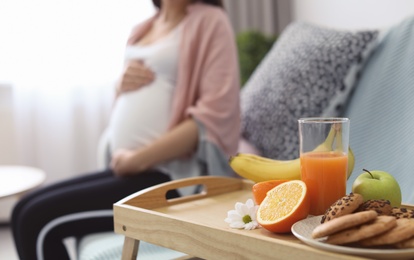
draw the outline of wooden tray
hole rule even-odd
[[[230,228],[224,220],[228,211],[234,209],[235,203],[240,202],[245,203],[247,199],[252,198],[251,188],[253,183],[243,179],[208,176],[174,181],[152,187],[133,194],[114,204],[114,222],[115,232],[125,236],[123,252],[123,259],[136,259],[139,242],[141,240],[179,251],[194,256],[206,259],[316,259],[366,259],[360,257],[334,253],[317,249],[304,244],[291,234],[274,234],[262,228],[251,230],[240,230]],[[202,192],[194,195],[168,200],[164,197],[168,190],[194,185],[202,185]]]

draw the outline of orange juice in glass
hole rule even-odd
[[[310,194],[311,204],[310,215],[322,215],[330,205],[346,194],[346,188],[348,161],[349,131],[349,119],[345,118],[301,118],[299,122],[300,151],[301,171],[302,180],[306,183]]]

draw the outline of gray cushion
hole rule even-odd
[[[414,203],[414,139],[412,134],[414,127],[414,17],[411,17],[391,29],[381,42],[374,53],[366,64],[346,112],[351,121],[350,140],[351,147],[353,148],[356,160],[354,173],[348,182],[348,191],[350,191],[352,184],[357,176],[363,172],[362,167],[371,170],[384,170],[395,176],[402,189],[403,202]]]
[[[348,96],[354,85],[356,75],[365,59],[375,46],[376,42],[377,31],[364,31],[356,32],[342,31],[324,28],[303,22],[294,22],[286,28],[244,87],[241,94],[242,112],[242,136],[259,150],[261,154],[267,157],[281,159],[292,159],[299,156],[298,125],[297,121],[300,117],[323,116],[338,116],[343,112],[342,107],[346,103]]]

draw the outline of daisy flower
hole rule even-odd
[[[243,229],[250,230],[257,228],[259,225],[256,219],[256,213],[259,206],[255,205],[252,199],[248,199],[245,204],[238,202],[235,205],[235,210],[230,210],[227,214],[227,218],[225,218],[225,222],[229,223],[231,228]]]

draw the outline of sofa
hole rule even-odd
[[[371,170],[383,170],[393,174],[401,186],[403,202],[414,204],[414,174],[414,139],[411,135],[414,128],[414,17],[410,17],[387,30],[343,31],[326,28],[302,22],[294,22],[282,33],[241,90],[242,118],[242,139],[239,151],[257,153],[270,158],[291,159],[298,156],[297,118],[314,116],[342,116],[350,118],[351,125],[350,136],[350,144],[355,156],[355,168],[347,184],[347,192],[351,191],[352,184],[363,168]],[[120,259],[123,240],[122,236],[110,233],[89,235],[79,242],[79,260],[106,259]],[[141,243],[138,258],[172,259],[181,256],[180,252]]]

